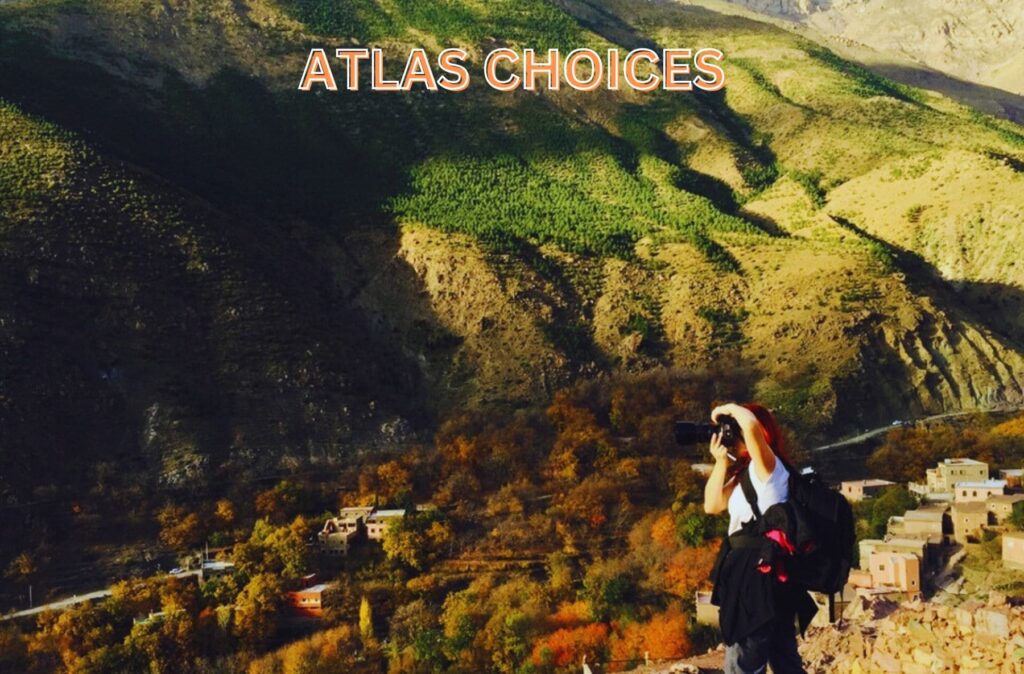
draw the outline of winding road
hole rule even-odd
[[[1009,413],[1024,410],[1024,406],[1009,406],[980,410],[958,411],[933,415],[916,419],[906,420],[901,423],[908,426],[920,424],[925,424],[944,419],[987,413]],[[885,433],[900,426],[891,424],[880,427],[831,443],[814,448],[811,452],[820,452],[862,442]]]
[[[105,598],[112,595],[112,586],[108,588],[70,597],[31,608],[18,611],[0,616],[0,622],[15,619],[36,615],[51,610],[60,611],[81,603]],[[181,578],[199,574],[199,569],[188,571],[172,575]]]

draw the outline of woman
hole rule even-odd
[[[787,584],[785,557],[791,549],[785,536],[779,534],[786,529],[789,475],[792,465],[784,453],[781,432],[771,412],[760,404],[724,404],[712,410],[712,420],[721,424],[724,417],[732,417],[743,435],[730,448],[722,444],[720,433],[712,437],[709,448],[716,462],[705,487],[705,511],[711,515],[728,511],[730,518],[728,533],[712,572],[713,583],[712,602],[720,607],[720,624],[726,646],[725,674],[763,674],[769,664],[775,674],[807,674],[797,650],[795,620],[798,615],[802,633],[818,608],[807,592]],[[750,484],[756,496],[756,515],[741,484],[744,471],[748,471]],[[762,517],[780,528],[767,533]]]

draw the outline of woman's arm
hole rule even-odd
[[[764,431],[753,412],[737,404],[731,403],[714,408],[711,415],[713,421],[718,422],[720,416],[731,416],[741,428],[744,438],[744,442],[751,457],[751,461],[761,482],[766,482],[774,470],[776,458],[766,439]]]
[[[704,509],[707,514],[718,514],[727,511],[730,497],[737,484],[736,478],[731,479],[727,485],[723,486],[727,469],[727,462],[716,462],[705,487],[704,504]]]
[[[727,510],[729,498],[736,485],[736,480],[730,481],[729,486],[724,485],[728,467],[727,448],[720,441],[719,434],[715,434],[711,439],[710,450],[715,459],[715,463],[705,486],[704,499],[704,509],[707,514],[717,514]]]

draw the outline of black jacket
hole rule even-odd
[[[776,618],[792,620],[795,614],[799,618],[802,635],[818,609],[808,592],[794,585],[792,580],[783,582],[778,579],[777,569],[785,569],[787,553],[776,542],[764,536],[768,529],[781,529],[792,540],[799,539],[798,524],[792,507],[784,502],[771,506],[762,517],[744,524],[741,530],[725,538],[711,573],[714,585],[711,602],[720,608],[720,625],[725,643],[729,645],[741,640],[762,625]],[[761,563],[772,568],[767,573],[757,569]]]

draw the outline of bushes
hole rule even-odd
[[[826,193],[824,189],[821,185],[823,175],[822,171],[817,169],[812,171],[805,171],[793,170],[789,172],[790,177],[803,188],[813,204],[817,208],[822,208],[825,204],[825,197]]]
[[[406,194],[393,198],[387,206],[394,215],[446,231],[471,234],[498,250],[515,251],[522,240],[536,245],[552,243],[569,252],[632,259],[637,240],[648,235],[691,243],[722,271],[739,271],[737,261],[710,236],[715,232],[764,233],[744,219],[720,211],[709,198],[678,188],[683,182],[679,168],[651,154],[637,156],[635,169],[628,168],[629,153],[597,129],[570,124],[551,110],[530,102],[510,113],[508,123],[529,131],[490,143],[477,154],[461,153],[434,157],[413,168]]]
[[[859,504],[858,512],[859,518],[864,520],[866,528],[866,538],[872,538],[879,539],[883,538],[887,530],[887,525],[890,517],[902,515],[908,510],[916,508],[917,500],[904,486],[892,486],[885,489],[883,493],[875,498],[866,500]]]
[[[921,93],[911,87],[893,82],[875,74],[863,67],[841,58],[827,48],[815,47],[807,51],[808,55],[845,76],[852,82],[852,90],[855,95],[863,97],[880,96],[890,97],[908,103],[924,104],[924,99]]]
[[[711,325],[711,352],[716,353],[742,348],[749,340],[742,332],[742,325],[750,314],[745,308],[733,309],[706,306],[698,308],[696,313]]]
[[[552,47],[566,48],[578,41],[579,27],[567,14],[543,0],[495,0],[480,4],[459,0],[437,0],[430,2],[419,0],[396,0],[390,3],[379,3],[372,0],[286,0],[281,4],[294,16],[318,33],[356,38],[365,41],[397,37],[411,29],[432,34],[442,43],[462,39],[478,43],[491,38],[540,49]]]

